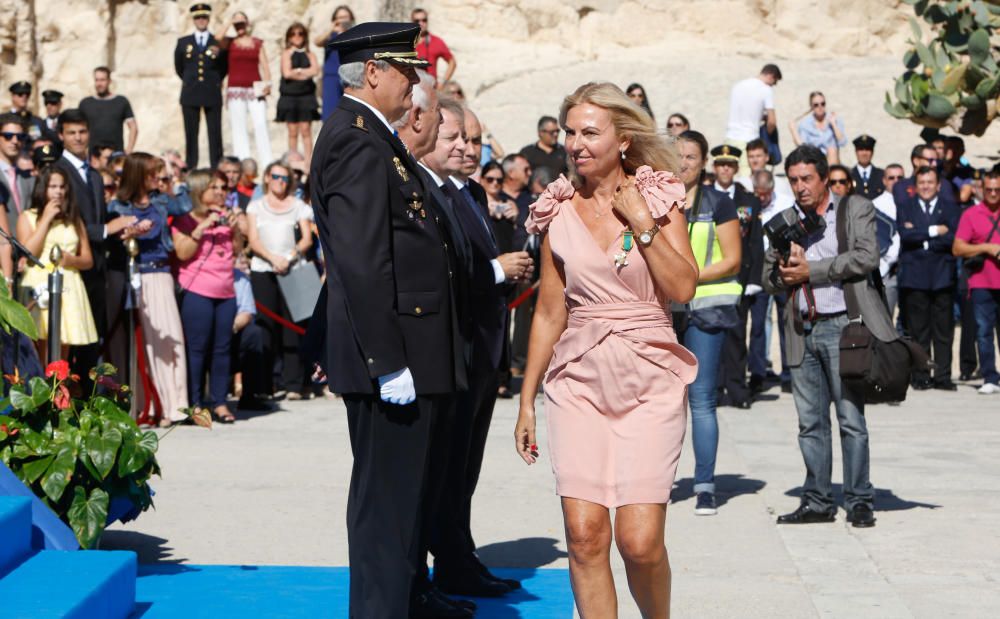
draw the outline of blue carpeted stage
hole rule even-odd
[[[340,618],[347,617],[349,575],[346,567],[323,568],[313,567],[185,565],[185,564],[140,566],[137,580],[134,619],[184,618],[191,619],[204,617],[221,618]],[[476,614],[477,619],[487,619],[541,617],[548,619],[570,618],[573,614],[573,600],[567,571],[560,569],[494,569],[497,576],[521,579],[524,588],[501,599],[476,599],[479,609]]]

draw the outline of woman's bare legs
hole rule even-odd
[[[621,507],[616,510],[614,527],[617,546],[624,560],[629,587],[633,597],[644,619],[668,619],[670,612],[671,572],[664,540],[666,504],[635,504]]]
[[[610,565],[610,550],[612,535],[611,519],[608,508],[601,505],[578,499],[562,497],[562,502],[570,568],[570,577],[576,605],[581,619],[614,619],[617,615],[617,598]]]

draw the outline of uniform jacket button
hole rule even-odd
[[[368,358],[367,361],[369,365],[373,365],[374,364],[374,360],[372,358]]]
[[[418,306],[414,310],[414,312],[418,315],[422,314],[422,308]]]

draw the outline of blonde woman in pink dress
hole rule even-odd
[[[590,82],[565,99],[560,115],[570,162],[570,177],[554,181],[532,206],[527,231],[543,234],[540,289],[532,327],[515,438],[517,451],[529,465],[537,461],[539,450],[535,443],[535,396],[543,376],[550,456],[562,502],[573,592],[582,619],[617,617],[617,599],[609,561],[612,538],[624,559],[630,591],[645,619],[669,617],[670,569],[664,540],[666,509],[686,428],[686,389],[697,373],[697,360],[677,341],[670,319],[670,301],[686,302],[694,296],[698,275],[682,212],[686,189],[674,173],[679,168],[676,151],[666,138],[657,135],[654,121],[613,84]]]

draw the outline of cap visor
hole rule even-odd
[[[404,66],[408,66],[416,68],[425,68],[431,65],[429,62],[423,59],[417,58],[394,58],[388,57],[383,59],[389,62]]]

